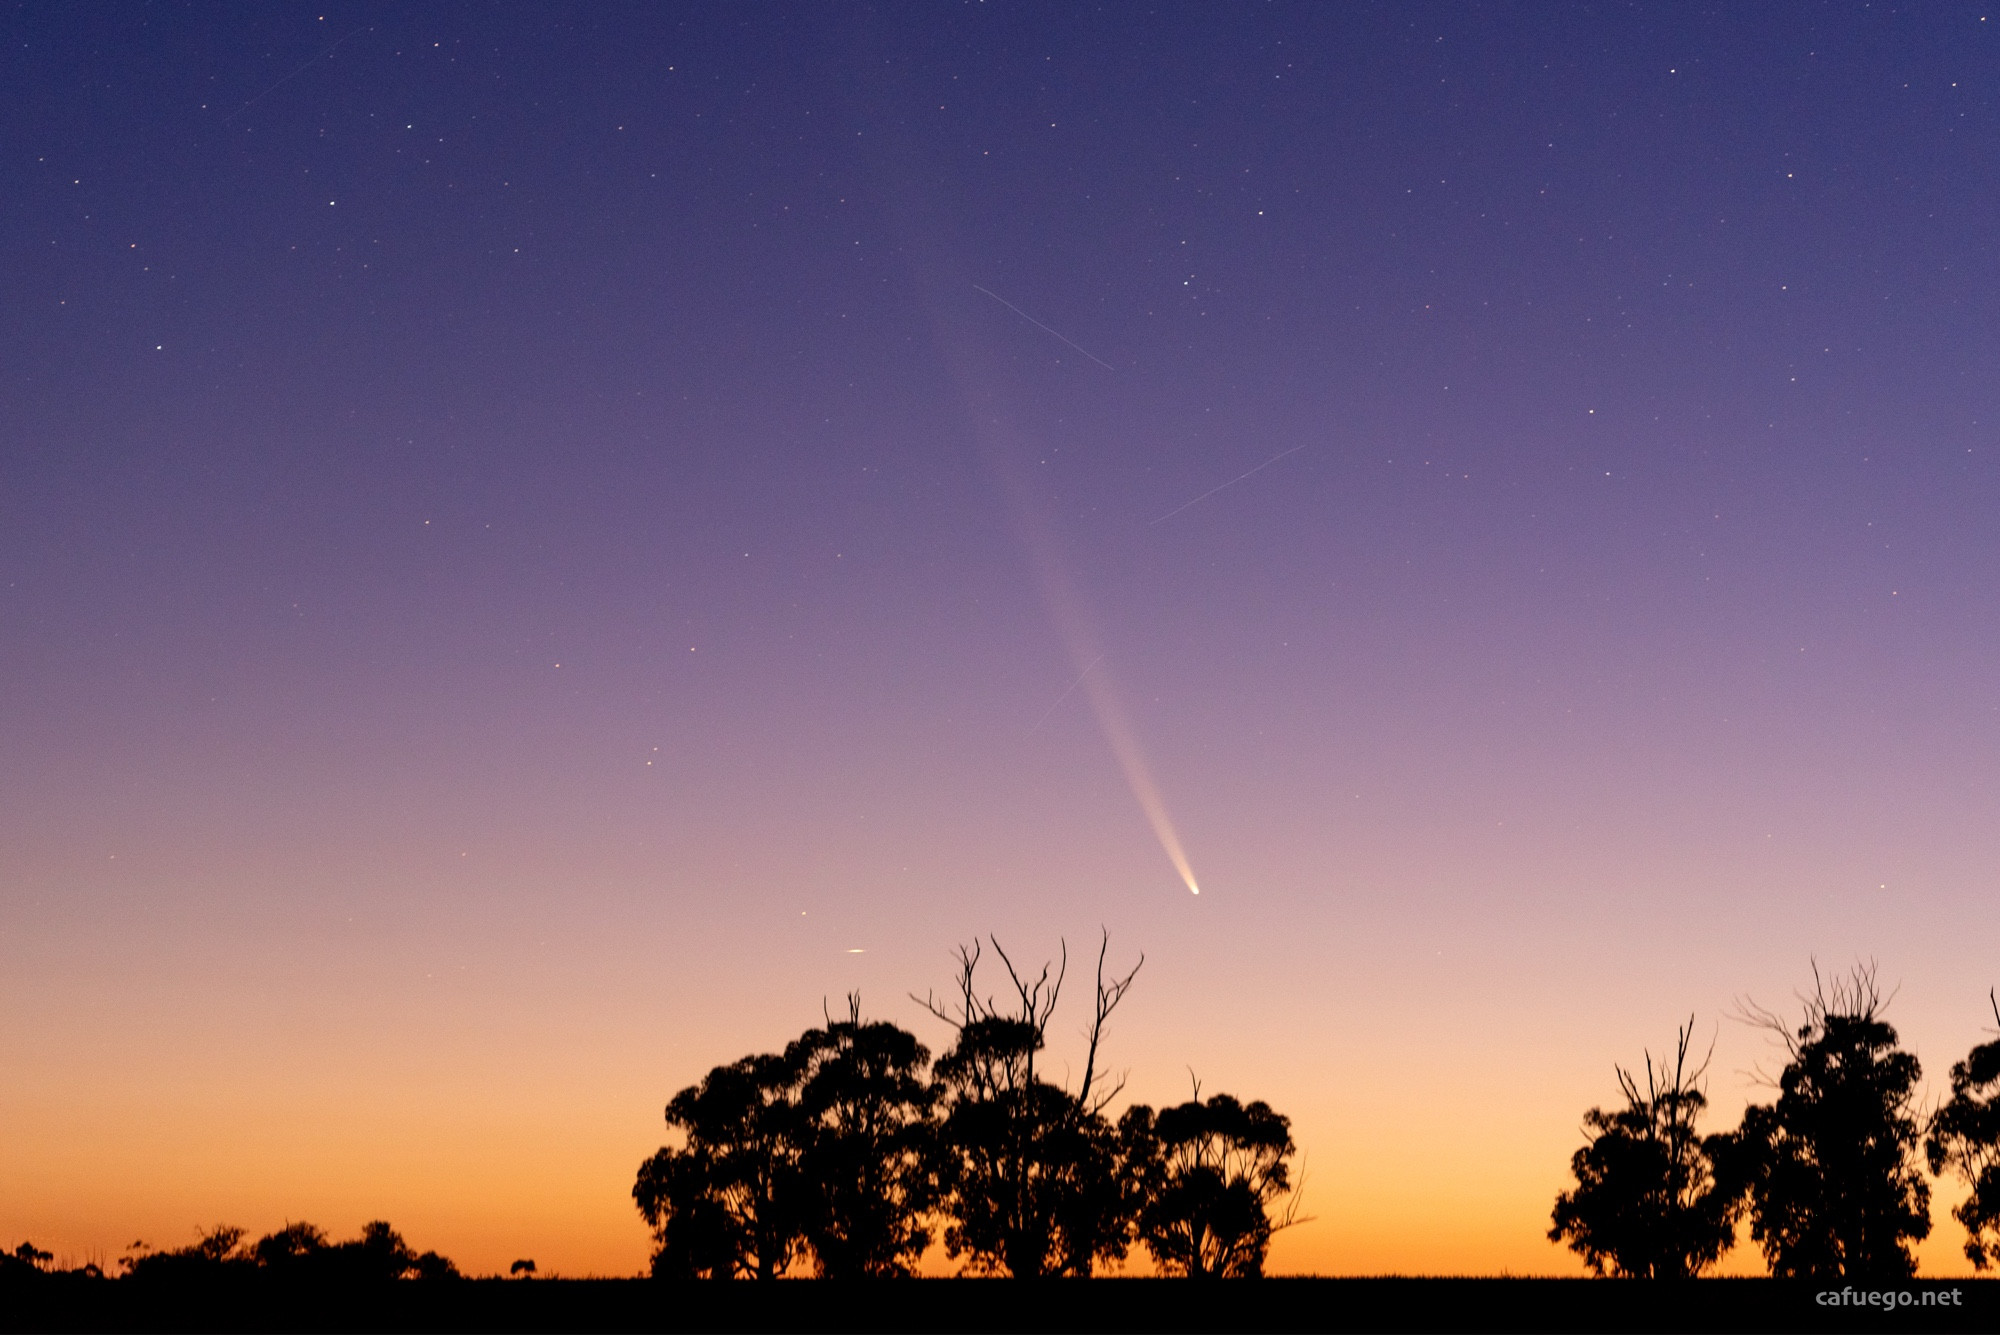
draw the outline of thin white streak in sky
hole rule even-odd
[[[353,30],[341,37],[328,47],[244,103],[223,120],[222,124],[227,125],[243,112],[321,60],[330,56],[343,44],[353,36],[368,29],[364,26]]]
[[[1082,348],[1064,335],[1044,324],[996,294],[974,283],[974,289],[990,297],[1032,324],[1050,334],[1109,371],[1116,368]]]
[[[1242,474],[1206,492],[1186,503],[1150,522],[1155,525],[1172,517],[1227,488],[1242,481],[1293,453],[1306,447],[1300,444],[1280,453]]]
[[[1058,706],[1072,694],[1087,674],[1103,661],[1105,655],[1100,653],[1082,671],[1044,712],[1030,731],[1037,731]]]

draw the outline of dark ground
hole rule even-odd
[[[91,1280],[59,1276],[0,1288],[0,1331],[496,1331],[797,1331],[1358,1332],[1545,1331],[2000,1331],[2000,1281],[1917,1283],[1904,1288],[1921,1304],[1924,1294],[1959,1295],[1959,1304],[1883,1308],[1823,1307],[1816,1286],[1759,1280],[1708,1280],[1676,1285],[1613,1281],[1508,1279],[1280,1279],[1209,1284],[1151,1280],[1068,1281],[930,1280],[855,1285],[792,1280],[775,1284],[674,1285],[638,1280],[457,1281],[329,1290],[241,1280],[218,1285]]]

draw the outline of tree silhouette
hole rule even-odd
[[[1196,1278],[1260,1276],[1273,1232],[1297,1221],[1292,1209],[1274,1223],[1269,1208],[1291,1190],[1287,1160],[1295,1153],[1288,1120],[1260,1100],[1245,1105],[1226,1093],[1201,1100],[1198,1086],[1191,1101],[1155,1112],[1145,1105],[1135,1105],[1122,1116],[1119,1129],[1144,1202],[1138,1214],[1138,1232],[1165,1272]]]
[[[380,1220],[365,1224],[359,1238],[330,1244],[321,1230],[308,1222],[293,1223],[262,1238],[246,1252],[260,1268],[288,1278],[340,1283],[374,1283],[407,1278],[444,1279],[460,1277],[455,1263],[433,1251],[415,1254],[391,1225]]]
[[[1971,1189],[1969,1197],[1952,1211],[1968,1233],[1964,1251],[1977,1270],[1983,1270],[2000,1259],[2000,1038],[1974,1047],[1968,1056],[1951,1068],[1952,1098],[1934,1114],[1925,1148],[1933,1174],[1952,1169]],[[2000,1024],[2000,998],[1988,992],[1996,1021]]]
[[[888,1022],[863,1022],[855,996],[847,1019],[808,1031],[779,1054],[758,1055],[715,1068],[697,1085],[678,1092],[666,1109],[666,1121],[684,1134],[681,1147],[665,1147],[640,1167],[633,1198],[657,1237],[653,1274],[683,1278],[777,1277],[808,1254],[823,1277],[904,1275],[931,1240],[920,1220],[929,1203],[926,1160],[933,1092],[923,1077],[930,1054],[912,1035]]]
[[[934,1064],[918,1039],[891,1023],[863,1021],[858,996],[850,996],[846,1018],[806,1032],[783,1050],[716,1067],[669,1102],[665,1118],[682,1136],[642,1164],[632,1194],[657,1239],[652,1272],[662,1278],[778,1277],[808,1256],[822,1278],[905,1276],[934,1240],[926,1219],[937,1218],[945,1253],[974,1273],[1083,1277],[1124,1258],[1140,1236],[1168,1271],[1201,1277],[1260,1275],[1273,1232],[1296,1221],[1293,1209],[1274,1220],[1270,1208],[1289,1192],[1290,1122],[1264,1104],[1220,1095],[1166,1109],[1134,1108],[1114,1128],[1104,1113],[1125,1082],[1105,1079],[1100,1065],[1107,1023],[1132,986],[1144,958],[1121,976],[1107,975],[1108,933],[1101,938],[1081,1080],[1074,1092],[1043,1077],[1038,1066],[1067,975],[1067,949],[1031,976],[1018,969],[994,937],[986,940],[1005,971],[1010,993],[1003,1002],[979,991],[980,942],[959,948],[953,993],[914,999],[954,1029],[954,1042]]]
[[[385,1221],[378,1220],[365,1224],[360,1239],[335,1245],[331,1252],[337,1266],[356,1280],[373,1282],[404,1278],[417,1270],[417,1258],[397,1231]]]
[[[426,1281],[456,1280],[462,1278],[461,1272],[453,1261],[433,1250],[428,1250],[413,1257],[411,1265],[413,1278]]]
[[[1700,1085],[1707,1063],[1688,1069],[1693,1018],[1677,1031],[1674,1064],[1657,1066],[1647,1052],[1643,1093],[1634,1075],[1621,1066],[1614,1069],[1627,1106],[1611,1113],[1593,1107],[1584,1116],[1587,1142],[1571,1159],[1576,1188],[1557,1197],[1548,1238],[1565,1242],[1599,1275],[1645,1278],[1688,1278],[1714,1264],[1733,1239],[1739,1196],[1717,1185],[1710,1152],[1721,1142],[1699,1136],[1695,1124],[1707,1101]]]
[[[800,1067],[790,1056],[764,1054],[715,1068],[697,1085],[681,1090],[666,1107],[665,1120],[686,1137],[682,1148],[664,1147],[642,1165],[632,1194],[657,1240],[652,1272],[660,1277],[725,1279],[741,1275],[771,1280],[785,1271],[806,1245],[802,1169],[803,1115],[798,1103]]]
[[[288,1280],[333,1285],[371,1284],[411,1278],[442,1279],[459,1277],[455,1263],[433,1251],[415,1255],[392,1225],[380,1220],[365,1224],[359,1238],[330,1244],[323,1231],[308,1222],[291,1223],[249,1245],[241,1228],[223,1225],[204,1231],[192,1246],[165,1251],[149,1251],[142,1242],[133,1244],[140,1254],[126,1259],[127,1274],[142,1278],[188,1278],[260,1271]]]
[[[972,1270],[1029,1278],[1052,1274],[1088,1275],[1097,1263],[1126,1255],[1136,1200],[1120,1167],[1117,1135],[1103,1118],[1103,1108],[1121,1086],[1097,1090],[1097,1060],[1105,1025],[1144,961],[1121,978],[1105,979],[1108,934],[1101,943],[1094,1014],[1083,1081],[1075,1095],[1039,1077],[1035,1065],[1066,976],[1066,944],[1060,965],[1048,964],[1032,979],[1021,976],[997,941],[989,938],[1016,994],[1007,1006],[978,994],[975,976],[981,953],[978,943],[959,949],[955,1000],[920,999],[927,1009],[957,1030],[957,1040],[933,1067],[942,1113],[933,1160],[948,1256],[968,1258]]]
[[[848,1018],[808,1032],[788,1048],[784,1059],[798,1074],[801,1224],[822,1278],[904,1276],[931,1241],[920,1221],[930,1199],[926,1169],[933,1091],[924,1078],[930,1052],[910,1033],[888,1022],[862,1022],[858,994],[850,994]]]
[[[54,1259],[52,1253],[37,1247],[30,1241],[23,1240],[12,1252],[0,1252],[0,1276],[39,1275],[46,1272]]]
[[[1047,1159],[1064,1167],[1059,1180],[1063,1188],[1055,1197],[1053,1215],[1057,1244],[1056,1270],[1067,1277],[1089,1277],[1099,1265],[1124,1261],[1134,1238],[1137,1212],[1143,1202],[1141,1179],[1136,1176],[1127,1145],[1100,1110],[1071,1101],[1067,1117],[1056,1130]]]
[[[251,1251],[258,1265],[272,1270],[291,1269],[322,1253],[329,1245],[323,1231],[309,1222],[291,1223],[260,1239]]]
[[[242,1246],[245,1230],[231,1225],[217,1225],[200,1232],[196,1242],[186,1247],[159,1251],[148,1250],[145,1243],[134,1243],[136,1255],[125,1258],[123,1263],[128,1276],[151,1280],[208,1277],[236,1270],[249,1270],[257,1265],[255,1254]]]
[[[1909,1242],[1927,1237],[1929,1192],[1917,1158],[1920,1130],[1915,1088],[1921,1073],[1917,1058],[1899,1048],[1896,1031],[1879,1017],[1886,1006],[1870,964],[1828,984],[1814,968],[1815,986],[1796,1029],[1772,1012],[1745,1003],[1745,1018],[1779,1035],[1788,1053],[1774,1104],[1747,1107],[1740,1130],[1717,1141],[1716,1171],[1727,1189],[1747,1190],[1752,1229],[1774,1276],[1787,1278],[1891,1280],[1915,1273]]]

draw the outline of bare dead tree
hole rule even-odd
[[[847,993],[848,1011],[846,1023],[859,1027],[860,1021],[860,992],[857,990]],[[828,1001],[822,997],[822,1014],[829,1031],[836,1022],[832,1020]]]
[[[1018,970],[994,936],[987,939],[1006,970],[1017,997],[1019,1011],[1009,1014],[991,995],[980,997],[975,982],[976,969],[983,952],[976,938],[969,947],[962,945],[957,950],[958,971],[955,983],[958,995],[954,1002],[941,1002],[932,992],[919,999],[913,992],[909,995],[935,1017],[961,1032],[968,1026],[981,1021],[1003,1019],[1025,1025],[1034,1034],[1034,1042],[1026,1056],[1026,1075],[1031,1084],[1034,1078],[1034,1052],[1041,1047],[1066,977],[1067,963],[1066,941],[1061,943],[1060,960],[1044,964],[1038,975],[1029,980]]]
[[[924,997],[919,998],[913,993],[907,994],[934,1016],[958,1030],[992,1010],[990,1000],[983,1010],[976,997],[974,977],[982,949],[976,937],[969,946],[962,945],[957,948],[958,971],[955,981],[960,994],[955,1011],[939,1001],[933,992],[927,991]]]
[[[979,1020],[1000,1017],[1002,1013],[991,996],[979,997],[974,977],[984,949],[977,937],[969,945],[961,945],[956,950],[957,970],[954,985],[958,995],[954,1002],[944,1002],[929,990],[922,998],[913,993],[907,994],[934,1016],[958,1030]],[[1018,976],[995,939],[994,943],[1018,990],[1021,986]],[[1035,989],[1023,997],[1024,1002],[1033,1001],[1036,1009],[1046,1012],[1047,1007],[1040,1004],[1040,988]],[[1049,966],[1045,965],[1039,982],[1045,983]],[[1057,980],[1058,989],[1062,981],[1060,975]]]
[[[947,1256],[970,1256],[973,1269],[1025,1276],[1090,1273],[1095,1264],[1125,1256],[1137,1202],[1118,1133],[1101,1113],[1123,1083],[1106,1090],[1099,1064],[1106,1023],[1134,981],[1139,966],[1122,976],[1107,975],[1108,932],[1100,948],[1083,1082],[1078,1092],[1039,1077],[1036,1063],[1067,978],[1067,946],[1036,972],[1017,966],[994,936],[984,939],[1006,972],[1013,996],[983,994],[975,976],[984,955],[979,941],[958,948],[956,977],[946,994],[910,995],[932,1015],[956,1030],[956,1040],[932,1068],[942,1116],[934,1157]]]
[[[1680,1110],[1693,1101],[1691,1096],[1702,1092],[1705,1074],[1712,1060],[1715,1040],[1713,1036],[1708,1052],[1691,1073],[1686,1065],[1689,1056],[1694,1019],[1691,1014],[1688,1022],[1677,1030],[1674,1064],[1669,1068],[1663,1056],[1656,1065],[1648,1048],[1644,1054],[1647,1079],[1645,1098],[1641,1100],[1635,1074],[1622,1066],[1614,1067],[1620,1087],[1631,1105]]]
[[[974,976],[983,952],[978,940],[957,949],[956,997],[946,1002],[928,991],[923,997],[908,994],[932,1015],[959,1031],[979,1020],[1003,1018],[1024,1023],[1033,1030],[1040,1048],[1067,975],[1067,940],[1060,942],[1059,960],[1046,963],[1032,979],[1018,970],[996,938],[987,940],[1000,959],[1015,991],[1018,1010],[1006,1014],[992,996],[980,997]],[[1099,1075],[1097,1062],[1107,1022],[1132,985],[1145,960],[1144,954],[1127,974],[1107,980],[1108,929],[1103,929],[1096,968],[1093,1016],[1086,1034],[1087,1052],[1082,1082],[1075,1096],[1078,1105],[1093,1114],[1101,1112],[1125,1087],[1124,1077],[1092,1099]],[[1027,1077],[1034,1078],[1034,1056],[1029,1053]]]
[[[1122,1073],[1116,1083],[1093,1101],[1091,1095],[1096,1073],[1096,1061],[1105,1026],[1112,1012],[1124,997],[1145,961],[1144,953],[1128,973],[1107,983],[1104,970],[1108,947],[1108,929],[1101,928],[1100,951],[1096,969],[1094,1014],[1088,1034],[1088,1048],[1083,1079],[1076,1097],[1079,1104],[1093,1114],[1100,1113],[1125,1088],[1126,1078]]]
[[[1031,983],[1024,980],[995,937],[988,938],[1005,967],[1018,995],[1020,1007],[1019,1019],[1033,1030],[1036,1041],[1027,1054],[1027,1080],[1032,1085],[1035,1080],[1035,1054],[1045,1042],[1045,1035],[1066,976],[1067,966],[1066,940],[1059,942],[1061,950],[1060,961],[1054,980],[1050,981],[1051,963],[1045,962],[1038,977]],[[988,1007],[989,1014],[994,1013],[989,1000]]]

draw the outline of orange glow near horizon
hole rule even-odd
[[[101,1263],[226,1222],[259,1234],[301,1219],[345,1237],[377,1217],[477,1273],[636,1275],[650,1250],[630,1193],[676,1091],[841,1013],[846,995],[940,1051],[953,1033],[910,998],[950,986],[955,947],[992,936],[1031,968],[1073,946],[1145,963],[1095,1057],[1152,1107],[1223,1091],[1291,1117],[1308,1219],[1274,1240],[1277,1273],[1581,1274],[1546,1233],[1587,1113],[1688,1019],[1714,1048],[1705,1131],[1729,1130],[1780,1064],[1742,1000],[1787,1013],[1812,971],[1874,961],[1929,1107],[1989,1028],[2000,967],[2000,378],[1993,374],[2000,24],[1957,6],[1515,7],[1359,5],[442,5],[420,0],[344,18],[284,5],[16,7],[0,102],[0,422],[0,1241]],[[1090,984],[1072,977],[1036,1071],[1081,1081]],[[1968,1274],[1941,1181],[1923,1273]]]
[[[435,922],[426,941],[283,937],[267,928],[255,956],[218,953],[167,927],[153,935],[153,950],[194,969],[115,1026],[75,1002],[131,963],[75,948],[43,963],[64,969],[64,995],[31,1007],[37,1041],[13,1045],[4,1114],[9,1152],[0,1162],[0,1243],[30,1239],[70,1260],[115,1261],[131,1241],[185,1245],[200,1227],[229,1221],[257,1234],[301,1218],[348,1237],[369,1219],[388,1218],[418,1249],[436,1248],[480,1274],[532,1256],[543,1274],[618,1275],[642,1271],[650,1244],[628,1196],[636,1165],[665,1139],[661,1105],[710,1066],[782,1044],[817,1021],[820,999],[855,989],[935,1046],[946,1039],[902,994],[946,975],[943,945],[883,940],[885,921],[837,923],[827,943],[772,939],[769,977],[732,986],[714,928],[695,921],[677,945],[666,919],[631,904],[617,937],[489,923],[470,929]],[[1510,1022],[1524,1031],[1564,1031],[1560,1048],[1495,1044],[1482,1003],[1502,980],[1476,967],[1465,978],[1367,958],[1310,929],[1284,946],[1263,945],[1269,921],[1231,932],[1203,916],[1144,940],[1114,931],[1114,946],[1145,947],[1150,963],[1110,1033],[1113,1062],[1132,1073],[1127,1097],[1157,1105],[1185,1099],[1190,1064],[1206,1089],[1266,1099],[1293,1118],[1308,1221],[1278,1235],[1270,1262],[1274,1274],[1577,1274],[1581,1266],[1542,1236],[1586,1107],[1612,1098],[1611,1061],[1637,1061],[1645,1001],[1610,1001],[1600,1016],[1578,1017],[1561,994],[1517,1000]],[[1722,1126],[1757,1088],[1736,1074],[1771,1056],[1757,1034],[1719,1024],[1710,1126]],[[1319,939],[1348,983],[1342,1005],[1316,1009],[1299,949]],[[1969,1274],[1940,1190],[1933,1237],[1919,1250],[1927,1276]],[[1957,1042],[1906,992],[1907,1036],[1927,1052]],[[1229,986],[1243,952],[1264,953],[1271,967],[1250,995]],[[1054,952],[1022,921],[996,925],[1009,950]],[[1746,1237],[1723,1270],[1755,1274],[1761,1267]],[[37,981],[14,970],[10,1007]],[[852,933],[870,940],[868,955],[844,954]],[[1080,1056],[1057,1043],[1051,1073]],[[1401,1011],[1398,1035],[1380,1026]]]

